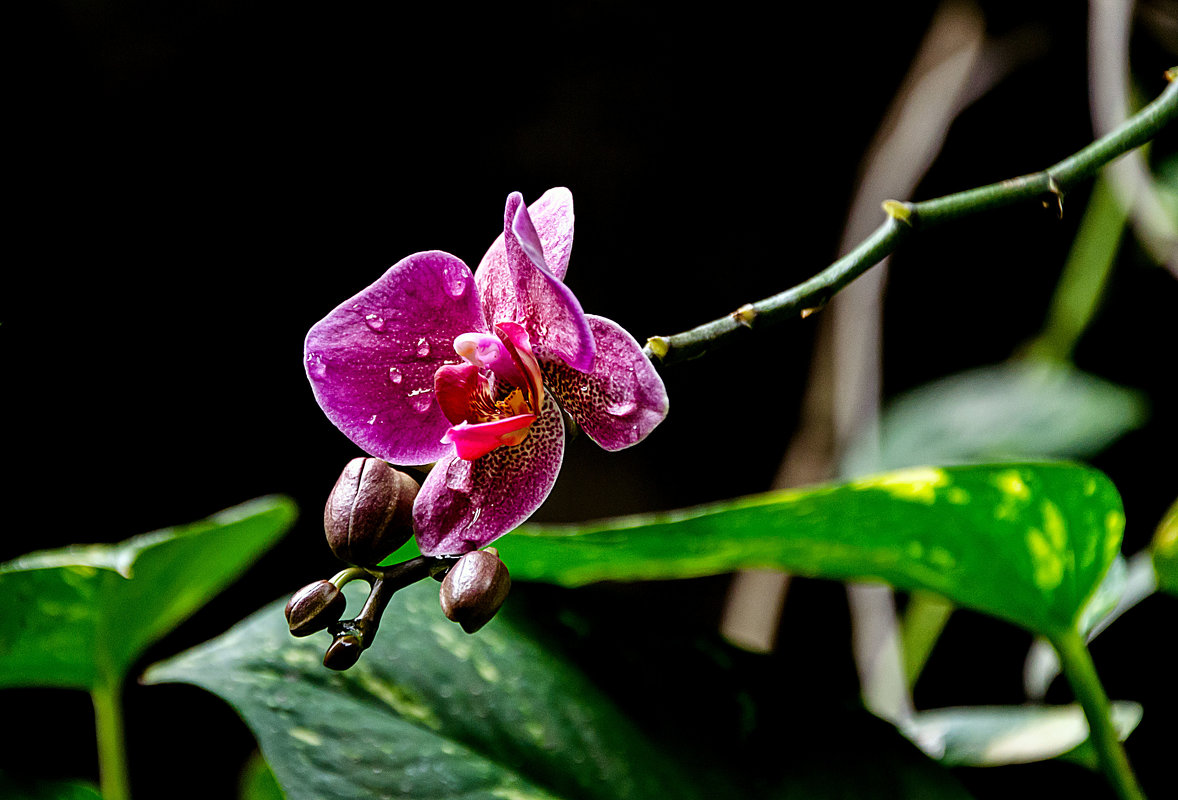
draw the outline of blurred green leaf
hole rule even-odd
[[[239,800],[285,800],[285,797],[271,769],[259,752],[255,752],[247,762],[243,770],[239,787]]]
[[[269,496],[232,508],[200,522],[141,535],[115,545],[78,546],[34,553],[0,565],[0,687],[17,685],[66,687],[90,690],[100,681],[122,677],[145,648],[176,626],[243,571],[289,528],[297,513],[290,499]]]
[[[329,671],[319,663],[329,638],[325,633],[296,641],[288,632],[280,599],[215,640],[147,670],[146,682],[189,682],[215,693],[235,707],[253,731],[266,758],[290,800],[328,800],[394,796],[475,800],[482,798],[551,798],[617,800],[648,798],[697,798],[702,795],[680,766],[650,744],[579,671],[500,617],[472,637],[441,615],[436,582],[424,581],[399,592],[385,616],[381,634],[355,667],[343,673]],[[362,603],[363,593],[355,582],[345,588],[352,608]]]
[[[905,733],[924,751],[947,766],[997,766],[1028,763],[1066,756],[1089,765],[1085,751],[1077,752],[1088,740],[1088,726],[1080,705],[1046,706],[1038,705],[948,708],[917,713],[905,727]],[[1120,739],[1124,740],[1142,719],[1142,706],[1131,702],[1112,703],[1112,718]]]
[[[1178,596],[1178,502],[1175,502],[1168,510],[1157,530],[1151,546],[1154,568],[1156,572],[1159,589]]]
[[[1140,393],[1118,386],[1064,364],[1037,360],[1017,360],[958,373],[918,388],[896,398],[882,413],[878,431],[878,453],[874,435],[864,435],[851,442],[841,468],[842,475],[853,475],[931,463],[961,463],[1013,458],[1081,458],[1094,454],[1125,433],[1145,423],[1147,406]]]
[[[808,576],[835,579],[878,579],[905,589],[922,589],[939,593],[957,604],[1000,617],[1042,634],[1072,629],[1119,550],[1124,519],[1120,497],[1109,479],[1093,469],[1069,464],[1011,464],[945,468],[913,468],[834,485],[775,492],[686,510],[608,520],[572,526],[526,526],[496,543],[514,578],[575,586],[603,580],[649,580],[718,574],[741,568],[777,568]]]
[[[0,771],[0,796],[6,800],[102,800],[102,796],[96,786],[82,781],[53,781],[47,780],[29,781],[19,780]]]

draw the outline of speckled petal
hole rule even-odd
[[[418,545],[424,555],[435,555],[464,553],[486,545],[520,525],[540,506],[554,485],[563,457],[565,433],[560,410],[549,395],[543,412],[532,424],[527,438],[517,447],[500,447],[473,461],[466,461],[452,454],[438,461],[422,485],[414,505],[414,524]]]
[[[440,366],[462,362],[453,349],[454,338],[466,332],[487,330],[469,269],[457,258],[439,250],[413,254],[394,265],[374,283],[336,308],[310,330],[305,341],[304,362],[314,395],[328,418],[366,453],[394,463],[412,465],[431,463],[454,449],[440,440],[450,425],[434,397],[434,375]]]
[[[566,269],[572,240],[572,200],[552,190],[534,205],[535,213],[524,207],[521,194],[513,193],[508,197],[504,220],[504,234],[497,238],[481,262],[476,277],[488,324],[505,321],[520,323],[527,329],[535,344],[551,351],[575,369],[586,371],[592,368],[595,346],[579,301],[561,279]]]
[[[668,397],[661,378],[636,341],[629,333],[612,321],[598,316],[587,315],[597,346],[596,364],[592,372],[585,374],[570,368],[558,360],[543,358],[541,362],[545,385],[586,434],[606,450],[614,451],[626,448],[644,439],[667,415]]]

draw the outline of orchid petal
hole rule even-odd
[[[597,358],[593,371],[587,374],[574,370],[557,360],[545,359],[541,361],[546,386],[563,408],[593,440],[606,450],[614,451],[626,448],[644,439],[667,415],[668,399],[663,381],[634,338],[613,321],[593,315],[587,315],[597,346]]]
[[[566,203],[550,201],[536,211],[546,215],[534,220],[518,192],[508,196],[504,219],[504,234],[495,241],[484,257],[476,273],[476,279],[488,322],[514,321],[524,326],[533,337],[533,343],[551,351],[575,369],[586,371],[592,368],[596,348],[584,314],[576,297],[561,280],[567,265],[572,233],[572,215],[571,196]]]
[[[542,243],[526,206],[520,202],[510,223],[510,229],[524,253],[533,264],[545,274],[555,279],[557,278],[551,271],[544,256]]]
[[[453,354],[453,339],[466,332],[487,330],[468,267],[461,260],[442,251],[429,251],[411,255],[391,267],[377,281],[343,303],[310,329],[305,341],[304,362],[316,400],[331,421],[366,453],[401,465],[427,464],[453,451],[451,446],[439,441],[450,425],[433,396],[435,371],[445,363],[459,361]]]
[[[414,525],[418,544],[423,555],[459,554],[483,547],[518,526],[536,510],[550,493],[563,460],[564,426],[559,408],[549,396],[542,412],[532,423],[527,437],[519,446],[497,448],[472,462],[451,454],[437,463],[421,486],[414,507]]]

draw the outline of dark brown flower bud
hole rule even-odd
[[[492,619],[505,600],[511,585],[511,580],[507,569],[494,547],[479,551],[474,551],[464,555],[451,567],[442,583],[440,594],[441,607],[448,618],[459,623],[467,633],[474,633]]]
[[[291,634],[297,637],[307,636],[324,629],[341,618],[346,606],[346,600],[338,587],[329,581],[321,580],[305,586],[293,595],[286,605],[285,612]]]
[[[328,542],[334,554],[344,562],[360,566],[375,566],[407,541],[412,534],[412,507],[419,488],[417,482],[379,458],[355,458],[346,466],[328,498],[324,513],[324,526]]]
[[[360,638],[354,634],[348,633],[336,637],[325,653],[323,661],[324,666],[334,670],[341,671],[346,670],[357,663],[363,650]]]

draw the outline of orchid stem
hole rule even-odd
[[[1062,210],[1062,198],[1075,184],[1094,175],[1101,167],[1121,155],[1145,144],[1178,115],[1178,67],[1167,72],[1169,83],[1161,95],[1114,130],[1073,155],[1040,172],[922,202],[885,201],[886,220],[856,248],[808,280],[792,288],[687,331],[668,336],[651,337],[644,348],[647,357],[664,365],[697,358],[755,328],[801,318],[821,307],[847,285],[896,250],[910,234],[985,211],[1036,198],[1045,198]]]
[[[1098,676],[1090,653],[1081,635],[1074,629],[1050,638],[1059,655],[1062,669],[1068,680],[1088,722],[1090,739],[1095,749],[1101,767],[1120,800],[1145,800],[1145,796],[1132,769],[1112,721],[1110,703]]]
[[[126,754],[122,707],[122,693],[117,678],[100,679],[90,691],[94,708],[98,751],[101,794],[104,800],[130,800],[129,778],[126,761]]]

